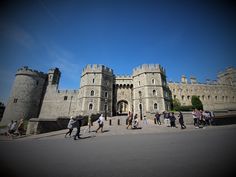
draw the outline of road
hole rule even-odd
[[[222,126],[207,129],[202,129],[190,131],[169,132],[145,134],[134,134],[107,136],[84,136],[83,139],[74,141],[72,138],[65,138],[62,136],[57,136],[46,138],[15,141],[4,141],[0,142],[1,152],[1,172],[1,176],[10,177],[75,177],[79,176],[84,177],[146,177],[161,176],[165,177],[186,176],[191,177],[214,176],[228,176],[234,172],[234,167],[236,163],[235,156],[236,145],[235,141],[236,129],[236,125]]]

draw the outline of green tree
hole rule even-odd
[[[194,95],[193,95],[191,99],[191,101],[193,108],[195,108],[199,110],[203,110],[203,105],[201,101],[198,96]]]
[[[176,98],[174,98],[173,103],[173,110],[179,111],[181,106],[181,105],[180,101]]]

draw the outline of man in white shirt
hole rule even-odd
[[[104,118],[102,113],[98,120],[99,127],[98,128],[96,131],[96,134],[101,127],[101,131],[103,134],[103,130]]]

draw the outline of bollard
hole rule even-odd
[[[113,120],[109,119],[109,125],[112,125],[112,121]]]
[[[120,119],[118,119],[118,125],[120,125]]]
[[[154,118],[154,124],[157,124],[156,118]]]

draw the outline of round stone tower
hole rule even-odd
[[[47,80],[47,74],[34,70],[30,69],[26,66],[19,69],[18,70],[15,75],[15,79],[11,92],[5,111],[3,116],[2,123],[7,123],[11,121],[9,120],[18,120],[22,118],[27,119],[34,118],[38,117],[43,98],[45,91]]]

